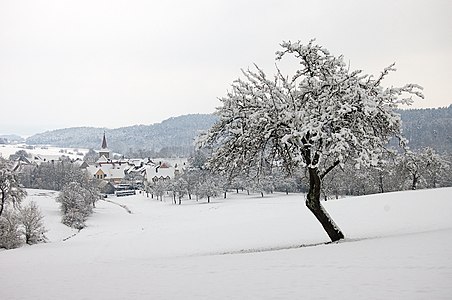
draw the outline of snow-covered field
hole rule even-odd
[[[20,150],[23,150],[30,154],[35,155],[39,155],[48,160],[57,159],[63,155],[64,155],[72,159],[83,159],[84,155],[89,151],[86,149],[64,148],[48,146],[32,146],[24,144],[8,144],[6,145],[0,145],[0,154],[3,158],[8,159],[10,155],[15,153]]]
[[[217,199],[211,204],[186,201],[180,206],[172,205],[169,198],[162,202],[141,195],[108,199],[116,203],[100,201],[86,228],[79,233],[60,224],[58,206],[54,201],[55,192],[29,190],[29,198],[37,202],[45,215],[50,243],[0,252],[0,299],[452,299],[452,188],[445,188],[341,199],[324,203],[329,212],[348,237],[345,241],[334,244],[322,244],[329,240],[319,224],[305,207],[302,195],[267,195],[263,198],[241,194],[230,194],[228,199]],[[131,214],[117,204],[125,205],[131,210]]]

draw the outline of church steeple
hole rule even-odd
[[[102,145],[101,149],[106,149],[108,148],[107,145],[105,133],[104,131]]]
[[[105,156],[104,157],[108,159],[109,159],[109,157],[110,151],[108,150],[106,138],[105,132],[104,132],[102,141],[101,150],[99,152],[99,157]]]

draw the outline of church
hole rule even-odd
[[[106,138],[105,132],[104,131],[103,138],[101,148],[99,152],[98,151],[100,159],[103,155],[107,160],[110,158],[110,151],[108,149]]]

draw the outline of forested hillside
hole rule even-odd
[[[41,133],[30,137],[26,140],[27,144],[42,144],[63,147],[71,147],[99,149],[101,144],[102,136],[104,132],[106,133],[109,150],[119,153],[139,154],[149,156],[153,153],[160,152],[167,155],[171,152],[178,155],[188,155],[193,149],[193,143],[194,139],[200,132],[209,128],[217,120],[215,116],[208,114],[191,114],[168,119],[162,122],[151,125],[138,125],[113,129],[86,127],[82,127],[62,129]]]
[[[401,113],[403,123],[403,135],[410,140],[409,145],[411,149],[420,149],[428,146],[433,148],[438,152],[442,153],[447,152],[452,153],[452,106],[451,104],[448,108],[419,109],[403,110]]]
[[[144,157],[155,155],[177,155],[184,156],[190,154],[193,149],[193,142],[198,133],[211,127],[218,118],[212,114],[194,114],[170,118],[160,123],[149,125],[138,125],[114,129],[86,127],[69,128],[45,132],[31,137],[26,140],[28,144],[43,144],[62,147],[74,147],[99,149],[103,132],[106,133],[110,151]],[[410,140],[410,149],[418,149],[428,146],[432,147],[438,152],[452,152],[452,105],[446,108],[400,110],[402,118],[404,135]]]

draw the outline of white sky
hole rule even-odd
[[[138,124],[152,124],[173,116],[191,113],[211,113],[220,103],[216,98],[224,96],[233,80],[240,76],[240,69],[251,67],[255,62],[270,74],[274,73],[274,54],[282,40],[300,40],[306,43],[312,38],[336,55],[343,54],[353,69],[363,69],[365,73],[376,74],[395,61],[398,72],[393,73],[386,85],[400,85],[413,82],[423,86],[426,99],[418,102],[414,107],[435,107],[452,105],[452,0],[319,1],[285,0],[238,1],[234,0],[216,1],[181,1],[57,0],[49,1],[27,0],[0,0],[0,133],[16,133],[26,135],[53,129],[77,126],[92,126],[113,128]]]

